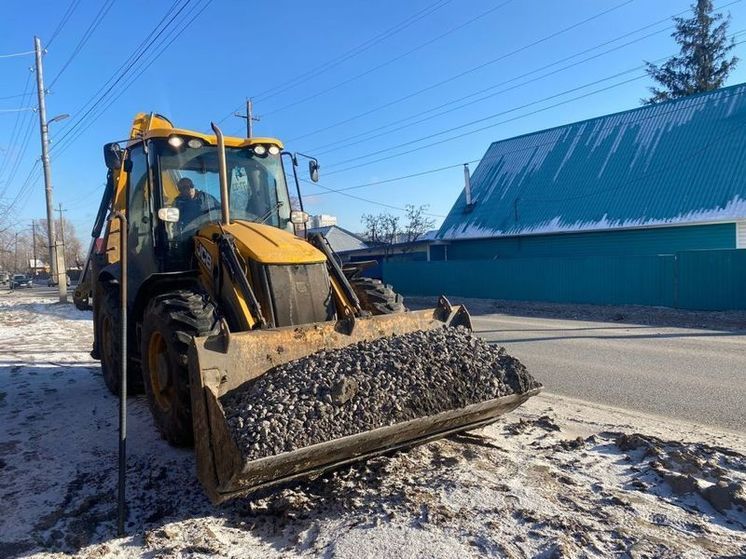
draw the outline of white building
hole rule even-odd
[[[309,222],[308,224],[309,228],[315,228],[328,227],[333,226],[337,224],[337,220],[336,216],[325,214],[316,215],[310,216]]]

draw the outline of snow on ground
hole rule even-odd
[[[744,556],[746,552],[746,437],[545,394],[482,430],[383,457],[290,487],[261,498],[238,500],[213,508],[198,485],[192,451],[172,449],[156,435],[142,397],[129,400],[128,537],[116,539],[117,400],[106,392],[97,362],[90,360],[91,315],[34,295],[2,292],[0,296],[0,556],[157,557],[257,556],[398,557],[573,557]]]

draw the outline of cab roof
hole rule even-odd
[[[167,138],[174,135],[200,139],[210,145],[217,145],[217,137],[213,134],[205,134],[200,132],[174,127],[170,120],[163,116],[156,113],[138,113],[134,118],[130,134],[129,146],[143,140],[155,138]],[[281,150],[284,146],[280,140],[274,138],[260,137],[244,138],[240,137],[224,136],[225,147],[244,147],[261,144],[277,145]]]

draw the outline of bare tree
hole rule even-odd
[[[415,206],[411,204],[405,205],[407,221],[405,228],[405,242],[410,243],[416,241],[425,233],[433,228],[435,221],[433,218],[427,216],[426,212],[429,208],[429,205],[425,205]]]
[[[365,240],[372,244],[382,246],[384,250],[384,255],[387,259],[392,250],[393,245],[400,245],[400,249],[404,254],[412,249],[412,243],[433,227],[435,221],[427,215],[428,205],[416,206],[409,204],[405,206],[406,216],[406,222],[404,226],[400,226],[400,218],[387,213],[373,214],[363,214],[362,219],[365,229],[363,236]]]
[[[396,244],[401,231],[399,225],[399,218],[387,213],[375,214],[363,214],[362,220],[365,227],[364,238],[372,244],[382,246],[384,250],[384,256],[388,258],[392,245]]]
[[[67,267],[82,267],[84,260],[84,248],[76,233],[75,228],[71,222],[63,217],[62,220],[55,220],[55,225],[57,240],[61,244],[64,238],[64,249],[65,263]],[[41,260],[48,261],[49,247],[49,243],[47,223],[46,219],[40,219],[37,223],[37,257]]]

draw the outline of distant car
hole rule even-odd
[[[25,287],[29,288],[33,287],[32,279],[22,274],[14,274],[11,280],[11,289],[13,289]]]
[[[48,280],[47,285],[49,287],[53,287],[57,286],[58,282],[53,278],[51,276]],[[71,281],[69,275],[66,275],[66,285],[70,287]]]

